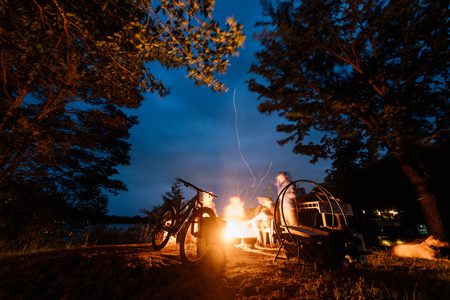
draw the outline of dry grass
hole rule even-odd
[[[197,268],[184,266],[179,262],[177,245],[170,245],[160,252],[152,251],[148,246],[138,245],[124,245],[122,246],[102,246],[79,249],[49,251],[31,254],[15,254],[0,258],[0,299],[100,299],[281,299],[450,299],[450,261],[442,259],[434,261],[415,259],[402,259],[394,257],[387,252],[377,252],[369,257],[369,265],[363,268],[348,269],[342,268],[333,270],[315,269],[312,265],[299,263],[294,260],[273,260],[275,251],[239,249],[231,246],[226,249],[226,261],[211,261]]]
[[[121,229],[113,227],[109,227],[104,224],[98,224],[81,227],[74,227],[60,228],[52,230],[44,230],[38,227],[34,228],[30,227],[25,230],[14,240],[9,240],[3,239],[0,235],[0,257],[7,255],[20,254],[29,254],[38,252],[62,249],[71,249],[83,247],[88,247],[100,245],[115,245],[140,243],[145,240],[148,230],[148,226],[140,224],[136,224],[125,229]]]
[[[306,299],[424,299],[450,299],[450,261],[442,259],[434,261],[419,259],[403,259],[394,257],[388,252],[375,252],[369,258],[369,264],[363,268],[350,269],[342,268],[333,270],[315,269],[311,266],[297,265],[287,263],[285,269],[279,269],[287,275],[286,285],[292,289],[291,294],[284,294],[284,296]]]

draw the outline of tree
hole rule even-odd
[[[449,79],[448,56],[448,7],[444,1],[345,1],[306,0],[302,1],[277,1],[275,6],[271,1],[263,1],[264,11],[271,21],[259,24],[264,28],[257,37],[264,48],[256,53],[256,61],[249,70],[260,77],[249,81],[250,90],[257,93],[263,101],[259,106],[259,110],[266,113],[277,112],[287,123],[278,126],[276,130],[287,133],[287,137],[278,143],[283,144],[291,141],[295,144],[294,152],[312,156],[312,162],[332,156],[337,147],[345,141],[359,144],[353,153],[355,158],[372,161],[389,154],[397,161],[415,190],[430,232],[445,240],[445,232],[436,203],[418,159],[421,148],[439,145],[450,129],[450,105],[447,89]]]
[[[141,0],[84,0],[78,1],[56,0],[34,0],[30,1],[3,1],[0,5],[0,63],[1,67],[0,112],[0,200],[0,211],[14,211],[16,205],[22,207],[35,192],[57,198],[62,203],[76,208],[81,213],[105,213],[107,200],[103,190],[116,193],[126,188],[122,182],[111,177],[117,173],[117,166],[129,164],[129,129],[137,123],[136,118],[125,113],[123,109],[140,107],[144,93],[155,93],[165,97],[168,90],[152,71],[155,62],[166,68],[186,68],[189,77],[199,85],[208,86],[217,91],[225,91],[225,86],[216,79],[217,75],[226,72],[229,56],[236,54],[244,39],[241,26],[231,17],[227,19],[226,29],[222,29],[212,18],[213,1],[165,0],[161,1]],[[17,193],[23,185],[29,187],[30,193]]]
[[[181,185],[179,181],[175,180],[171,187],[171,190],[167,192],[162,196],[163,202],[162,207],[165,208],[172,206],[176,208],[181,208],[184,203],[184,196],[181,189]]]
[[[163,202],[161,205],[153,207],[151,210],[141,209],[141,212],[147,215],[149,225],[153,225],[157,223],[164,210],[174,206],[177,209],[181,208],[184,203],[185,198],[182,192],[180,183],[177,179],[171,186],[171,190],[166,192],[162,196]]]
[[[390,208],[394,207],[407,212],[412,225],[423,221],[420,212],[420,206],[416,199],[414,190],[407,178],[400,168],[398,162],[389,155],[382,159],[364,164],[355,164],[348,159],[355,156],[345,155],[345,150],[342,149],[336,152],[342,152],[339,156],[335,157],[331,169],[325,179],[326,186],[340,197],[353,204],[354,208],[360,209],[381,208]],[[431,190],[437,199],[447,199],[450,195],[447,186],[447,174],[450,167],[450,144],[446,142],[436,147],[425,148],[419,153],[420,157],[421,167]],[[438,209],[444,212],[450,210],[450,203],[446,201],[437,201]],[[443,221],[446,229],[450,228],[450,223],[447,217]],[[359,201],[364,198],[364,202]]]

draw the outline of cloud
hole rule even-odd
[[[140,124],[132,129],[130,141],[132,145],[131,166],[121,167],[119,178],[127,184],[129,191],[110,198],[109,213],[119,215],[137,215],[141,208],[150,208],[162,202],[161,196],[169,190],[176,177],[181,177],[205,189],[213,191],[220,196],[216,203],[219,211],[226,205],[228,198],[244,188],[253,184],[254,179],[243,161],[239,152],[235,127],[235,114],[233,106],[233,93],[236,89],[235,99],[238,121],[238,129],[242,154],[256,177],[257,184],[272,164],[269,174],[254,195],[269,195],[276,173],[281,170],[289,171],[294,179],[309,179],[321,182],[330,163],[324,161],[312,166],[308,158],[292,154],[292,144],[281,147],[275,142],[284,136],[274,130],[281,121],[277,116],[261,114],[257,109],[257,95],[250,93],[247,89],[246,81],[251,77],[248,73],[253,57],[253,52],[260,46],[252,38],[255,22],[261,19],[259,1],[239,1],[221,0],[216,2],[215,16],[223,25],[227,15],[234,15],[237,20],[244,23],[247,40],[239,56],[232,59],[228,73],[220,78],[228,85],[230,91],[221,94],[213,92],[207,88],[197,87],[186,78],[183,70],[163,70],[155,66],[158,76],[172,91],[164,100],[155,95],[146,95],[146,99],[139,109],[130,113],[139,116]],[[246,192],[246,196],[251,196],[254,191]],[[251,205],[253,200],[249,199],[248,204]]]

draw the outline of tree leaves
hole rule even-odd
[[[259,110],[266,113],[278,112],[288,123],[276,128],[288,135],[281,143],[294,142],[294,152],[310,156],[314,162],[321,158],[343,159],[341,154],[354,155],[349,159],[362,164],[389,154],[400,163],[402,170],[415,188],[431,232],[445,239],[444,230],[436,207],[434,198],[427,186],[426,176],[421,170],[418,154],[422,148],[436,144],[450,134],[450,103],[447,90],[449,80],[448,53],[448,5],[440,1],[390,1],[309,0],[305,1],[265,1],[264,6],[271,22],[263,24],[263,31],[258,37],[263,47],[256,55],[256,61],[249,70],[258,77],[249,81],[249,89],[257,93],[262,101]]]
[[[19,184],[43,197],[51,192],[53,198],[85,212],[105,213],[107,198],[103,190],[116,193],[126,188],[122,182],[111,177],[117,173],[117,166],[129,164],[129,129],[137,123],[137,119],[125,113],[122,109],[139,107],[146,93],[156,93],[163,97],[170,91],[152,72],[152,63],[157,61],[166,68],[184,68],[197,85],[210,86],[213,90],[224,91],[225,87],[216,76],[227,71],[230,56],[235,55],[243,42],[242,26],[230,18],[224,29],[212,19],[214,1],[201,0],[193,1],[182,0],[160,1],[157,10],[155,1],[140,0],[72,1],[37,0],[33,1],[7,1],[1,4],[0,47],[1,87],[0,122],[0,194],[16,195],[16,202],[33,195],[18,192],[15,186]],[[4,202],[0,201],[0,211]]]
[[[258,93],[263,101],[258,108],[263,112],[278,112],[299,130],[284,126],[277,129],[293,134],[292,138],[300,143],[314,127],[330,132],[340,138],[347,139],[357,133],[366,137],[369,144],[376,144],[381,153],[388,147],[387,143],[397,143],[399,135],[406,139],[400,143],[421,144],[424,136],[443,134],[447,129],[439,132],[433,122],[450,124],[450,118],[442,116],[443,112],[449,113],[449,102],[445,92],[449,80],[439,80],[438,85],[430,82],[439,78],[448,78],[448,68],[445,63],[448,50],[448,38],[445,33],[447,28],[445,18],[446,7],[432,2],[379,3],[368,1],[318,1],[312,0],[299,3],[295,1],[281,1],[275,6],[266,1],[266,12],[272,19],[271,25],[263,25],[263,29],[258,38],[264,48],[256,54],[256,62],[249,71],[261,77],[249,81],[249,89]],[[347,128],[348,120],[352,120],[353,128]]]

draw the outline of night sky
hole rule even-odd
[[[276,132],[275,128],[282,120],[275,115],[261,114],[257,109],[258,104],[257,95],[248,91],[246,82],[252,75],[248,71],[253,60],[253,56],[259,45],[252,37],[255,30],[255,22],[263,20],[259,0],[216,0],[214,19],[224,26],[227,16],[234,16],[236,20],[244,25],[244,32],[247,37],[243,48],[239,50],[239,57],[233,57],[227,74],[218,78],[230,89],[225,93],[216,93],[205,87],[197,87],[187,78],[184,70],[163,70],[156,65],[151,67],[157,75],[171,90],[170,95],[164,98],[151,94],[146,95],[143,105],[130,113],[139,117],[140,123],[131,130],[131,165],[119,168],[120,178],[128,187],[128,191],[116,196],[110,196],[108,214],[133,216],[139,214],[142,208],[150,209],[162,203],[162,195],[168,191],[178,176],[198,186],[216,193],[219,197],[216,201],[217,212],[221,213],[230,196],[238,194],[247,199],[246,206],[250,207],[258,205],[253,196],[272,196],[270,189],[274,190],[274,179],[278,171],[287,171],[292,175],[292,179],[308,179],[320,182],[325,175],[325,170],[329,168],[329,162],[322,160],[315,164],[309,164],[309,157],[292,154],[292,144],[280,146],[275,142],[286,135]],[[238,136],[241,152],[251,170],[246,165],[239,151]],[[233,97],[234,91],[237,116],[234,108]],[[267,171],[267,177],[260,183]],[[238,134],[236,134],[236,115]]]

